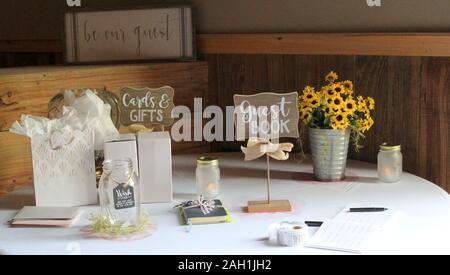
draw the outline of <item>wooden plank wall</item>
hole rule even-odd
[[[244,94],[269,91],[276,92],[301,91],[305,85],[322,85],[325,74],[331,70],[338,72],[342,79],[354,80],[357,93],[366,96],[371,96],[377,101],[377,108],[374,115],[375,124],[364,142],[365,148],[359,153],[351,152],[350,158],[376,163],[379,145],[384,142],[401,144],[403,148],[405,170],[430,180],[450,192],[450,132],[450,57],[416,57],[372,56],[290,55],[268,55],[212,54],[205,57],[209,64],[210,75],[216,75],[216,80],[210,79],[211,91],[217,92],[218,102],[221,107],[233,104],[232,94],[237,93]],[[215,149],[225,151],[236,150],[239,146],[228,143],[220,143]],[[309,151],[306,132],[303,136],[306,151]]]
[[[46,117],[48,113],[48,103],[52,97],[64,89],[97,88],[105,87],[109,91],[117,94],[123,86],[136,87],[160,87],[166,85],[172,86],[176,92],[174,101],[178,105],[188,106],[193,111],[193,98],[198,97],[203,98],[206,105],[210,104],[208,86],[208,67],[206,62],[186,62],[182,63],[156,64],[115,65],[105,66],[83,66],[69,67],[59,66],[0,69],[0,159],[4,160],[0,164],[0,193],[5,193],[13,190],[18,187],[32,182],[32,169],[29,139],[9,133],[8,129],[14,121],[20,118],[21,114],[29,114]],[[212,146],[206,142],[185,142],[172,144],[174,154],[187,153],[201,153],[210,152]],[[127,132],[127,128],[122,128],[120,132]]]
[[[357,92],[363,95],[375,97],[378,105],[375,114],[376,124],[367,136],[364,149],[359,154],[351,153],[351,158],[375,162],[379,144],[385,141],[402,144],[403,148],[405,170],[434,182],[450,192],[450,106],[450,33],[436,34],[265,34],[251,36],[246,34],[230,35],[199,35],[199,48],[209,66],[209,93],[210,101],[221,106],[232,105],[232,96],[234,92],[247,93],[262,91],[299,91],[306,85],[319,85],[322,81],[323,75],[330,70],[338,71],[342,78],[355,80]],[[49,48],[46,41],[34,43],[38,53],[30,53],[28,42],[14,45],[13,53],[7,51],[11,48],[11,42],[0,44],[0,67],[27,65],[59,64],[62,60],[57,41],[50,44]],[[221,143],[214,143],[213,150],[236,150],[236,144]],[[308,148],[307,139],[304,139],[305,147]]]

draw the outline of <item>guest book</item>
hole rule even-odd
[[[371,241],[377,234],[381,234],[386,225],[391,221],[394,216],[395,212],[391,210],[383,212],[359,213],[352,213],[348,212],[349,208],[346,208],[334,218],[328,221],[324,222],[315,235],[306,243],[305,247],[339,251],[361,254],[367,249]]]

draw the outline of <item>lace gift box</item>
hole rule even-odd
[[[98,203],[96,184],[94,153],[94,138],[92,130],[75,130],[71,134],[69,143],[59,146],[55,149],[54,143],[52,145],[54,135],[50,139],[45,135],[36,135],[31,138],[32,156],[36,205],[40,207],[69,207],[96,204]]]

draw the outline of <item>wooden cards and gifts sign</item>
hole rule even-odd
[[[275,139],[281,137],[286,137],[299,138],[298,124],[299,120],[298,105],[298,92],[284,94],[268,93],[263,93],[252,95],[234,95],[235,111],[235,120],[237,140],[243,140],[252,137],[263,137],[271,139]]]
[[[172,111],[174,107],[174,88],[167,86],[157,89],[145,88],[141,89],[123,88],[120,92],[120,115],[121,125],[128,126],[135,124],[141,124],[150,127],[153,125],[169,126],[173,124]]]
[[[90,11],[73,11],[65,14],[65,55],[67,63],[111,62],[139,60],[186,60],[195,58],[194,45],[194,32],[191,6],[177,6],[175,7],[120,10]]]

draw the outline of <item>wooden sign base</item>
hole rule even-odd
[[[249,201],[248,204],[248,213],[264,213],[285,212],[290,212],[292,211],[292,207],[289,201],[287,200],[275,200],[270,202],[270,205],[267,200],[263,201]]]

